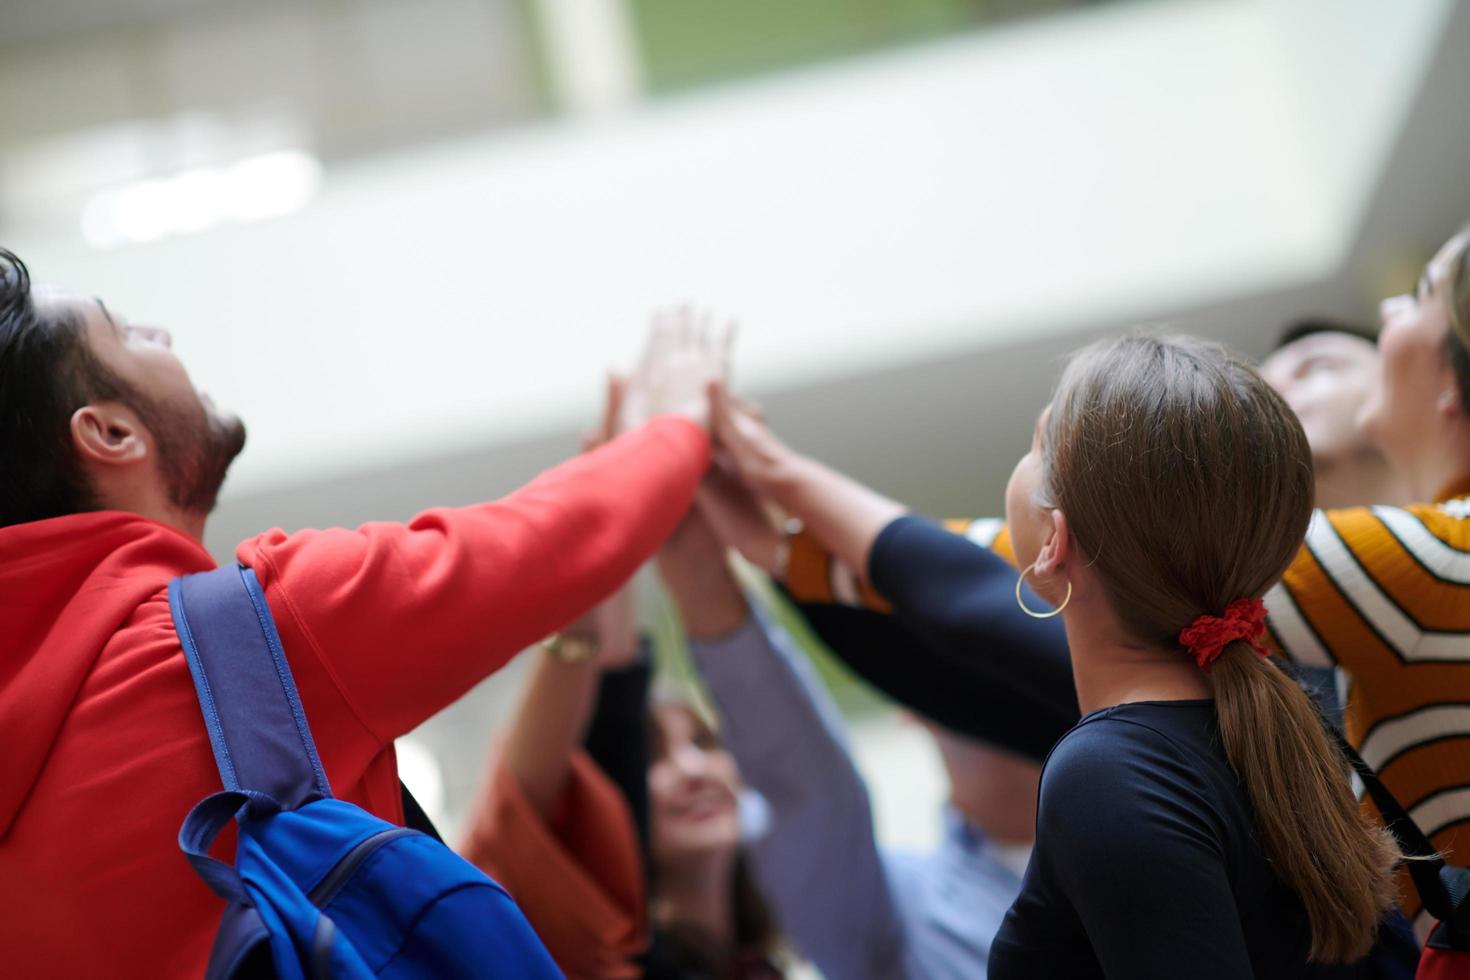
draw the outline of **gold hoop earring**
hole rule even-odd
[[[1048,619],[1061,614],[1068,604],[1072,596],[1072,583],[1068,581],[1066,595],[1060,605],[1050,612],[1038,612],[1028,608],[1023,599],[1021,591],[1026,575],[1030,574],[1036,567],[1038,562],[1034,562],[1025,569],[1017,579],[1015,593],[1017,604],[1026,615],[1038,619]]]

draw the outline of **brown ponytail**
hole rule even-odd
[[[1239,598],[1258,598],[1277,581],[1301,545],[1312,508],[1313,484],[1307,440],[1295,415],[1252,369],[1218,346],[1187,338],[1134,336],[1096,344],[1073,357],[1062,378],[1042,437],[1042,501],[1065,512],[1078,547],[1094,567],[1116,615],[1135,638],[1152,647],[1179,650],[1177,636],[1201,614],[1217,615]],[[1345,761],[1323,732],[1317,711],[1297,684],[1241,641],[1226,647],[1210,673],[1224,749],[1252,804],[1262,847],[1281,879],[1299,895],[1309,918],[1314,961],[1346,963],[1365,955],[1393,895],[1392,866],[1397,855],[1386,833],[1367,820],[1351,793]]]
[[[1363,957],[1371,947],[1377,922],[1395,898],[1390,870],[1398,855],[1387,832],[1369,821],[1348,789],[1349,774],[1342,756],[1323,731],[1320,714],[1297,683],[1241,641],[1228,646],[1210,672],[1224,748],[1251,801],[1261,841],[1279,877],[1297,893],[1305,906],[1312,932],[1311,959],[1326,963],[1347,963]]]

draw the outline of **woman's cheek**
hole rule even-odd
[[[1033,501],[1035,482],[1032,467],[1032,457],[1028,455],[1017,465],[1007,486],[1006,499],[1006,517],[1016,558],[1021,567],[1028,566],[1035,556],[1035,540],[1036,508]]]
[[[742,781],[738,767],[733,756],[728,753],[722,753],[722,757],[716,770],[720,775],[725,785],[732,795],[738,795],[742,787]]]

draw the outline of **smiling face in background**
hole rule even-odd
[[[716,734],[686,706],[662,703],[652,709],[653,736],[652,761],[647,778],[650,798],[652,860],[658,872],[677,874],[682,865],[718,857],[732,857],[741,842],[738,803],[740,781],[737,765]]]

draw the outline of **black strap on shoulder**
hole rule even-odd
[[[1443,861],[1437,850],[1398,800],[1381,781],[1375,772],[1338,730],[1328,725],[1329,731],[1342,753],[1346,757],[1398,841],[1401,849],[1407,856]]]
[[[409,828],[426,834],[442,844],[443,840],[432,821],[405,784],[400,779],[400,786],[404,815],[404,825]]]
[[[1470,870],[1447,865],[1442,856],[1412,817],[1366,762],[1337,729],[1328,724],[1327,729],[1358,776],[1407,859],[1406,865],[1425,910],[1457,933],[1470,932],[1470,902],[1466,899],[1470,886]]]

